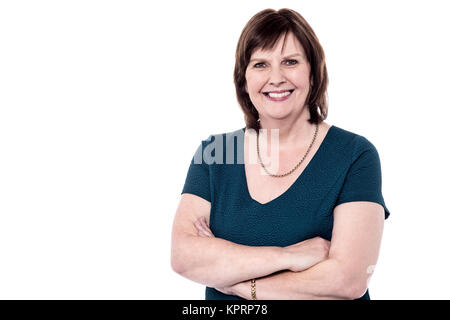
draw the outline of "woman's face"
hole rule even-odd
[[[258,49],[253,52],[246,70],[246,91],[249,95],[250,99],[257,110],[261,119],[276,119],[280,120],[290,117],[297,117],[304,111],[309,113],[309,109],[304,107],[305,102],[310,88],[310,82],[309,78],[310,70],[310,66],[307,60],[302,45],[290,31],[287,35],[284,51],[281,51],[283,43],[282,36],[271,51],[262,51]],[[270,91],[281,91],[286,93],[281,93],[269,95]]]

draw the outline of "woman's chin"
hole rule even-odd
[[[292,115],[292,112],[288,110],[271,110],[271,112],[266,113],[265,117],[268,119],[278,120],[282,120],[287,118]]]

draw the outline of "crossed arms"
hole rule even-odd
[[[237,295],[245,299],[250,299],[250,279],[256,278],[257,294],[258,299],[355,299],[361,297],[366,291],[369,278],[378,258],[384,223],[384,210],[381,205],[371,202],[350,202],[341,204],[334,209],[334,221],[331,243],[319,237],[306,240],[288,247],[257,247],[240,245],[214,236],[209,228],[210,202],[195,195],[186,193],[182,195],[174,220],[172,232],[171,262],[173,270],[183,276],[196,282],[215,288],[223,293]]]

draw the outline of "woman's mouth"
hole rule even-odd
[[[279,92],[263,92],[264,96],[269,100],[278,102],[287,100],[291,95],[294,90],[294,89],[290,90],[287,90]]]

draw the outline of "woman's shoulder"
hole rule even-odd
[[[379,158],[379,154],[377,149],[374,144],[371,140],[371,138],[359,133],[354,132],[353,130],[345,129],[335,125],[333,125],[331,129],[333,130],[333,146],[332,151],[336,157],[341,156],[347,159],[347,161],[353,162],[360,158],[363,154],[367,157],[374,158]]]
[[[339,142],[344,146],[355,148],[359,150],[374,149],[376,150],[376,148],[370,139],[365,136],[361,134],[356,133],[351,130],[345,129],[335,125],[331,125],[335,133],[335,140]]]

